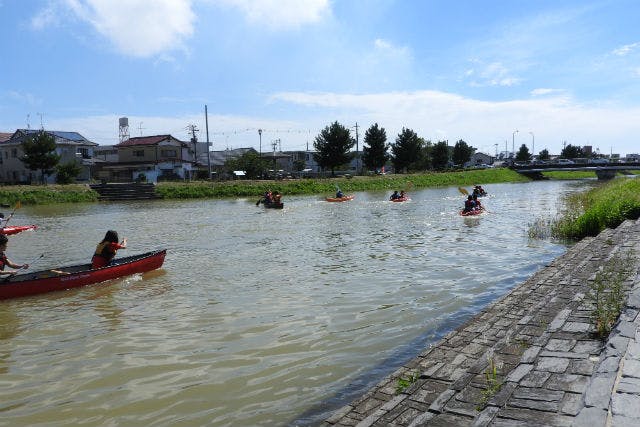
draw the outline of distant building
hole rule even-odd
[[[18,129],[7,139],[4,133],[0,137],[0,182],[12,184],[38,182],[41,178],[40,171],[32,171],[19,159],[25,155],[22,149],[22,143],[29,138],[35,137],[41,130],[29,129]],[[56,147],[55,151],[60,157],[59,165],[71,162],[77,162],[81,168],[81,172],[77,179],[88,181],[92,172],[93,160],[93,150],[98,144],[88,140],[77,132],[57,131],[45,131],[44,132],[54,137]],[[45,178],[48,183],[54,183],[56,176],[55,172]]]
[[[464,165],[467,166],[490,165],[494,163],[495,158],[488,154],[480,152],[475,152],[471,157],[469,161]]]
[[[147,182],[156,182],[163,179],[192,179],[195,171],[193,153],[186,142],[180,140],[170,135],[160,135],[137,137],[130,138],[114,146],[117,151],[117,163],[105,163],[100,170],[98,177],[103,180],[119,182],[129,182],[137,180],[143,177]],[[103,155],[112,157],[113,154],[106,150]]]

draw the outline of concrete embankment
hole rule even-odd
[[[614,230],[605,230],[596,237],[584,239],[526,281],[392,374],[363,396],[340,410],[324,422],[323,426],[515,426],[524,425],[575,426],[640,425],[640,221],[627,221]],[[628,296],[619,321],[605,342],[597,337],[591,316],[593,305],[588,295],[597,273],[616,259],[631,254],[632,272],[622,284]],[[417,380],[401,392],[396,391],[399,378],[408,378],[415,374],[419,375]],[[488,392],[488,378],[501,386],[494,393]],[[496,376],[492,371],[491,366],[496,366]]]

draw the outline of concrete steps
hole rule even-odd
[[[89,187],[99,193],[99,200],[104,201],[115,201],[138,200],[151,200],[160,198],[160,196],[155,193],[155,185],[152,183],[110,183],[106,184],[94,184]]]

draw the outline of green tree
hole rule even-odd
[[[52,174],[53,168],[58,164],[60,159],[59,155],[55,153],[56,145],[54,137],[41,129],[35,136],[28,137],[21,145],[24,154],[20,159],[25,165],[29,169],[34,171],[41,170],[41,178],[43,185],[46,181],[44,176]]]
[[[519,149],[516,155],[515,160],[520,162],[527,161],[531,160],[531,155],[529,152],[528,147],[524,144],[522,144]]]
[[[538,157],[539,160],[548,160],[550,157],[549,151],[546,149],[544,149],[540,151]]]
[[[449,152],[448,141],[440,141],[433,146],[432,155],[432,160],[433,168],[437,170],[441,170],[446,168],[449,162]]]
[[[568,144],[563,149],[561,153],[561,157],[569,159],[571,158],[575,158],[584,157],[584,155],[583,151],[581,147],[575,146]]]
[[[230,172],[238,170],[244,171],[247,178],[250,179],[255,179],[260,177],[264,171],[268,168],[269,162],[268,160],[260,158],[259,154],[254,151],[247,151],[240,157],[229,159],[225,162],[225,169]]]
[[[376,122],[365,133],[363,149],[363,161],[366,167],[370,170],[379,170],[384,166],[389,159],[388,151],[390,146],[387,142],[386,130],[384,128],[380,128]]]
[[[56,166],[56,183],[61,184],[70,184],[75,182],[76,177],[80,174],[82,170],[79,164],[75,160],[67,163]]]
[[[325,127],[315,139],[314,144],[315,153],[314,158],[321,168],[331,168],[331,175],[335,177],[335,168],[349,162],[352,157],[350,150],[355,145],[355,141],[350,135],[350,130],[337,122],[337,121],[329,126]]]
[[[452,159],[454,164],[462,166],[466,163],[470,161],[471,157],[475,151],[475,148],[470,146],[463,140],[458,140],[455,145],[453,149]]]
[[[406,172],[412,170],[416,170],[422,166],[424,162],[423,158],[424,154],[423,148],[424,144],[424,140],[417,135],[413,130],[409,129],[403,128],[401,132],[396,138],[395,143],[390,145],[392,153],[391,160],[394,166],[396,173]]]

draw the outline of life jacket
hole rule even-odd
[[[465,206],[464,210],[468,212],[473,210],[473,209],[475,206],[475,202],[472,200],[465,200]]]
[[[99,256],[104,258],[108,261],[109,261],[116,255],[116,251],[112,249],[112,242],[104,241],[102,241],[97,245],[96,250],[94,254],[94,256]]]

